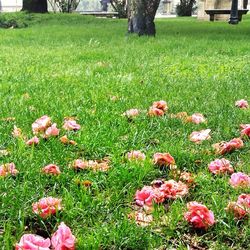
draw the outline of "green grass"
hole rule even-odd
[[[1,157],[0,163],[14,162],[20,172],[16,178],[10,177],[0,179],[0,248],[10,250],[25,232],[37,233],[38,226],[50,233],[56,228],[56,222],[64,221],[70,227],[77,238],[78,249],[168,249],[173,248],[184,249],[195,244],[206,249],[248,249],[250,229],[248,220],[239,224],[223,210],[230,200],[235,200],[240,193],[250,190],[233,190],[228,183],[228,176],[214,177],[207,171],[207,164],[217,156],[206,153],[214,142],[239,137],[239,123],[250,123],[250,110],[243,111],[234,107],[235,100],[244,98],[250,101],[250,17],[244,16],[244,21],[237,26],[231,26],[224,22],[204,22],[191,18],[156,20],[157,34],[156,38],[126,36],[126,20],[88,18],[76,15],[50,15],[35,16],[37,22],[33,20],[27,29],[0,29],[0,118],[15,117],[15,122],[0,121],[0,149],[7,149],[11,152],[9,156]],[[186,198],[170,202],[170,209],[166,212],[161,205],[156,209],[154,224],[143,229],[127,219],[136,190],[158,177],[168,178],[168,171],[162,171],[153,166],[150,160],[154,152],[169,152],[174,156],[179,169],[194,172],[197,176],[197,185]],[[64,116],[76,116],[83,129],[71,136],[78,143],[78,147],[65,147],[56,139],[41,142],[36,148],[30,148],[10,136],[14,124],[21,128],[27,136],[31,136],[31,125],[35,119],[45,114],[49,115],[61,127]],[[189,113],[202,112],[207,118],[209,123],[201,125],[185,124],[178,120],[166,116],[162,118],[149,118],[145,115],[141,115],[131,124],[120,114],[131,108],[148,109],[152,102],[161,99],[167,101],[170,108],[170,113],[185,111]],[[194,231],[182,220],[187,201],[196,200],[203,203],[215,213],[216,225],[203,234]],[[45,196],[53,196],[62,198],[64,209],[58,216],[44,221],[38,219],[32,212],[32,203]],[[67,166],[76,158],[99,159],[110,155],[112,168],[106,173],[81,172],[76,173]],[[250,145],[249,140],[244,148],[225,157],[231,161],[238,171],[250,172]],[[199,145],[189,142],[188,136],[191,132],[204,128],[212,128],[212,139]],[[143,165],[124,162],[123,154],[133,149],[140,149],[146,153],[148,159]],[[40,173],[41,168],[50,163],[55,163],[61,167],[62,173],[59,177],[49,177]],[[93,186],[89,189],[76,186],[75,179],[92,180]],[[110,100],[110,96],[116,96],[120,99],[115,102]],[[25,93],[29,93],[30,99],[23,98]],[[199,165],[196,160],[202,160]],[[159,140],[157,144],[151,142]]]

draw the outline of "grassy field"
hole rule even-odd
[[[26,29],[0,29],[0,149],[9,149],[10,155],[0,157],[0,164],[14,162],[19,172],[17,177],[0,178],[0,248],[6,250],[11,249],[24,233],[53,232],[59,222],[64,221],[72,230],[77,239],[77,249],[187,249],[188,245],[196,249],[247,249],[250,244],[250,229],[248,220],[238,222],[224,210],[229,201],[236,200],[239,194],[250,191],[233,189],[228,183],[229,175],[213,176],[207,169],[208,163],[217,157],[212,152],[212,144],[239,136],[239,123],[250,123],[250,109],[244,111],[234,107],[234,101],[244,98],[250,101],[250,18],[246,17],[239,26],[231,26],[224,22],[204,22],[191,18],[161,19],[156,21],[157,34],[155,38],[128,36],[126,32],[126,20],[88,18],[76,15],[51,15],[36,16],[37,20]],[[127,218],[132,209],[135,192],[157,178],[169,178],[169,170],[160,170],[151,163],[154,152],[169,152],[175,158],[178,168],[196,174],[196,187],[191,189],[187,197],[168,202],[166,210],[163,205],[155,206],[153,223],[147,227],[140,227]],[[14,125],[21,128],[28,137],[32,137],[31,124],[44,114],[48,115],[61,127],[64,116],[75,116],[82,127],[80,131],[68,135],[78,143],[78,147],[62,145],[57,138],[42,142],[36,147],[28,147],[20,140],[14,138],[11,134]],[[156,100],[167,100],[170,114],[185,111],[189,113],[199,112],[204,114],[208,120],[207,124],[197,125],[170,118],[168,114],[163,117],[149,117],[143,113],[131,123],[120,114],[131,108],[146,110]],[[201,202],[214,212],[217,223],[205,232],[194,231],[183,219],[183,214],[186,210],[186,203],[194,200]],[[56,216],[43,220],[32,213],[32,204],[45,196],[61,197],[64,209]],[[100,159],[107,156],[111,159],[111,169],[106,173],[86,171],[76,172],[69,168],[69,164],[77,158]],[[250,142],[246,141],[244,148],[226,156],[232,163],[236,171],[250,173]],[[191,131],[211,128],[211,139],[198,146],[187,139]],[[145,163],[127,162],[123,156],[132,149],[142,150],[147,156]],[[52,162],[60,166],[62,173],[59,177],[48,176],[41,173],[41,168]],[[89,180],[94,184],[89,188],[77,185],[77,180]],[[5,121],[6,117],[15,117],[15,121]]]

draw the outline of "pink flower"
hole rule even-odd
[[[144,206],[144,205],[148,206],[152,206],[152,204],[154,197],[154,191],[152,187],[150,186],[144,186],[141,190],[137,190],[135,196],[136,204],[140,206]]]
[[[133,118],[139,115],[139,110],[137,109],[131,109],[127,110],[127,111],[123,113],[123,115],[128,117],[129,118]]]
[[[166,102],[162,100],[154,102],[153,103],[152,107],[155,108],[159,109],[165,112],[166,111],[168,110],[168,107]]]
[[[165,183],[160,186],[159,190],[164,193],[165,198],[172,199],[174,199],[182,197],[188,194],[188,186],[182,182],[181,181],[177,182],[173,180],[168,180],[170,181],[163,182]]]
[[[62,209],[61,203],[61,199],[50,197],[46,197],[41,199],[37,202],[32,204],[33,211],[34,213],[39,215],[43,218],[46,218],[51,215],[56,214],[56,212]]]
[[[241,131],[241,136],[247,135],[245,136],[250,137],[250,124],[241,124],[240,126],[242,130]]]
[[[31,234],[24,234],[21,238],[19,244],[18,242],[15,246],[15,250],[50,250],[51,243],[49,238],[45,239],[42,237],[37,235]]]
[[[214,144],[213,147],[214,148],[216,153],[222,155],[226,153],[229,153],[237,149],[239,149],[243,147],[244,145],[243,141],[239,138],[235,138],[227,142],[223,142],[225,141],[218,143]]]
[[[29,139],[26,143],[26,145],[32,146],[30,145],[35,145],[39,144],[39,138],[36,136],[32,137],[34,138]]]
[[[230,179],[229,182],[233,188],[239,188],[237,187],[246,188],[250,187],[250,176],[246,175],[245,173],[239,172],[237,173],[232,174]]]
[[[37,134],[41,132],[44,133],[46,130],[51,124],[51,118],[46,115],[45,115],[41,117],[36,120],[32,125],[32,130],[34,134]]]
[[[192,132],[190,136],[190,141],[194,142],[198,144],[205,140],[207,140],[211,138],[211,136],[209,135],[211,131],[211,129],[205,129],[207,130],[196,131]]]
[[[47,174],[59,175],[61,172],[59,168],[59,167],[54,164],[50,164],[46,166],[44,168],[43,166],[42,172],[46,173]]]
[[[234,172],[234,170],[232,166],[231,165],[230,161],[229,161],[224,158],[220,159],[217,159],[211,162],[208,167],[211,173],[212,172],[214,174],[229,173],[230,173],[230,174]]]
[[[57,124],[55,123],[53,124],[48,128],[47,129],[45,132],[45,138],[47,138],[53,136],[58,136],[60,131],[57,127]]]
[[[188,210],[189,211],[184,214],[184,218],[195,228],[204,229],[206,229],[211,226],[215,223],[214,216],[213,212],[206,207],[206,206],[199,203],[195,201],[192,202],[189,202],[187,205]]]
[[[235,106],[240,108],[243,109],[247,109],[249,106],[247,101],[243,99],[239,100],[235,102]]]
[[[190,121],[196,124],[204,123],[206,120],[204,116],[202,114],[198,113],[194,113],[190,118]]]
[[[63,129],[64,128],[66,130],[72,130],[76,131],[80,129],[82,127],[72,118],[66,118],[64,121]]]
[[[140,151],[135,150],[127,153],[127,158],[130,160],[135,160],[144,161],[146,157],[145,154]]]
[[[82,159],[78,159],[74,161],[73,164],[73,168],[76,169],[87,169],[88,167],[88,162],[86,161],[80,160]]]
[[[164,115],[164,111],[161,109],[156,108],[152,107],[151,106],[148,112],[148,115],[151,116],[163,116]]]
[[[155,153],[153,157],[153,161],[155,165],[157,165],[161,167],[166,166],[175,165],[175,159],[168,153]]]
[[[51,240],[52,246],[54,250],[74,250],[75,248],[75,237],[72,233],[69,227],[64,224],[64,222],[61,222],[61,223],[58,228],[58,229],[52,236]]]
[[[7,163],[0,166],[0,176],[3,176],[4,177],[8,175],[15,175],[20,172],[16,169],[16,168],[14,163]]]
[[[241,219],[250,215],[250,194],[241,194],[238,198],[237,202],[229,202],[229,203],[226,209],[227,211],[235,213],[234,214],[235,218],[240,219]]]
[[[22,136],[22,130],[14,125],[14,127],[12,133],[13,137],[17,138],[21,138]]]

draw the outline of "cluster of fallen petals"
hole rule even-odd
[[[190,140],[191,141],[197,144],[201,143],[202,141],[210,139],[211,137],[210,135],[211,129],[204,129],[206,130],[196,131],[195,131],[191,133],[189,138]]]
[[[213,226],[215,223],[214,215],[212,211],[210,210],[204,205],[195,201],[187,203],[187,207],[188,211],[184,214],[184,217],[188,223],[190,223],[194,228],[201,229],[205,229],[205,230],[209,227]]]
[[[153,163],[158,166],[163,167],[167,167],[169,166],[170,168],[174,166],[175,166],[175,160],[173,156],[171,154],[167,153],[155,153],[153,157]]]
[[[77,124],[76,120],[72,117],[66,117],[64,120],[63,129],[70,131],[73,131],[71,130],[75,131],[80,130],[81,126],[78,124]]]
[[[55,250],[73,250],[75,249],[75,245],[76,239],[75,237],[68,226],[66,226],[64,222],[61,222],[56,232],[52,235],[51,240],[49,238],[45,239],[42,237],[38,235],[32,234],[24,234],[21,238],[19,242],[15,246],[15,250],[50,250],[51,248]]]
[[[127,153],[127,159],[131,161],[135,160],[136,161],[144,161],[146,158],[145,154],[138,150],[134,150]]]
[[[165,101],[161,100],[159,101],[153,102],[152,106],[149,108],[148,115],[151,116],[163,116],[168,109],[167,103]]]
[[[218,174],[227,173],[231,174],[235,171],[234,170],[229,160],[228,160],[224,158],[220,159],[216,159],[213,161],[209,163],[208,167],[210,172],[212,172],[214,174]]]
[[[67,136],[68,135],[65,135],[60,138],[61,143],[65,144],[66,145],[77,145],[77,144],[74,140],[70,140]]]
[[[249,188],[250,186],[250,176],[246,174],[241,172],[237,172],[237,173],[232,174],[230,179],[229,181],[230,185],[234,188]]]
[[[188,122],[191,122],[195,124],[205,123],[206,121],[205,116],[204,118],[203,114],[199,113],[195,113],[190,116],[186,118],[187,123]]]
[[[242,124],[240,125],[241,131],[241,136],[246,136],[250,138],[250,124]]]
[[[217,154],[224,155],[224,154],[233,152],[235,150],[242,148],[244,145],[244,143],[241,138],[235,138],[227,142],[223,141],[219,143],[213,144],[213,148],[215,149],[215,153]]]
[[[42,172],[46,174],[59,175],[61,173],[60,168],[56,165],[54,164],[50,164],[42,168]]]
[[[61,199],[56,198],[52,197],[43,197],[45,198],[41,198],[39,201],[32,204],[32,208],[33,212],[43,218],[46,218],[52,215],[55,215],[58,211],[62,210]]]
[[[242,219],[249,216],[250,214],[250,194],[241,194],[238,198],[236,202],[229,202],[229,203],[226,209],[228,212],[232,212],[234,215],[236,219]]]
[[[74,161],[72,165],[72,168],[76,170],[93,170],[94,172],[98,171],[105,172],[109,170],[110,166],[109,167],[108,162],[105,158],[105,160],[84,160],[78,159]]]
[[[137,109],[130,109],[128,110],[123,113],[123,116],[125,116],[130,119],[137,117],[140,113],[141,112]]]
[[[10,175],[14,176],[20,172],[16,169],[16,167],[14,163],[6,163],[0,166],[0,176],[4,177]]]
[[[242,109],[246,109],[249,108],[249,105],[247,101],[248,100],[242,99],[240,100],[239,100],[235,102],[235,106]]]

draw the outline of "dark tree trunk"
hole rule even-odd
[[[44,13],[48,12],[47,0],[23,0],[23,6],[22,11],[25,11],[37,13]]]
[[[154,21],[155,15],[159,5],[160,1],[161,0],[128,0],[128,32],[131,33],[137,33],[139,36],[144,35],[155,36],[156,32]]]

